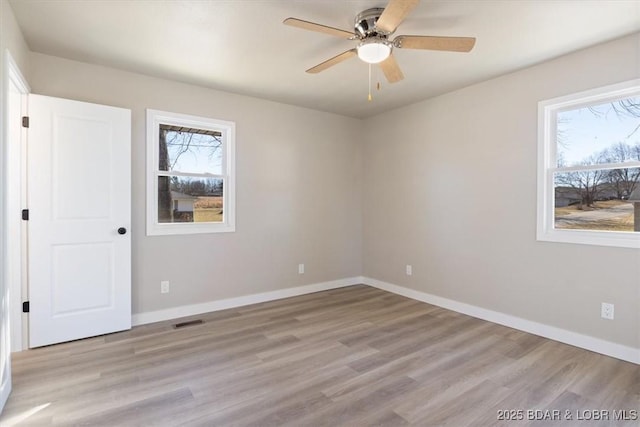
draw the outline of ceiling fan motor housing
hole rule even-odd
[[[376,30],[376,22],[384,10],[384,8],[370,8],[358,14],[355,19],[354,26],[354,30],[358,37],[358,38],[363,39],[374,36],[380,36],[385,38],[390,34]]]
[[[388,58],[393,47],[392,43],[388,41],[388,37],[389,33],[383,32],[376,28],[376,24],[379,18],[384,11],[384,8],[370,8],[358,14],[355,19],[354,28],[357,38],[361,40],[357,47],[358,55],[361,60],[370,64],[378,63]]]

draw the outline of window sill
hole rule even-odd
[[[176,235],[199,234],[224,233],[229,232],[235,232],[235,224],[221,223],[217,224],[195,223],[169,223],[165,224],[157,224],[149,225],[146,235],[149,236]]]
[[[553,230],[539,231],[537,235],[537,240],[541,241],[572,244],[582,244],[625,248],[640,249],[640,233],[626,232],[598,231],[570,230],[561,230],[555,229]]]

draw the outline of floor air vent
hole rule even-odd
[[[172,326],[176,329],[203,324],[203,321],[199,319],[196,320],[188,321],[180,323],[178,323]]]

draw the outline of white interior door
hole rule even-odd
[[[28,176],[28,196],[29,218],[28,226],[29,298],[29,336],[30,348],[83,338],[131,328],[130,173],[130,110],[36,95],[29,95]]]

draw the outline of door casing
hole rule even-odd
[[[21,232],[22,224],[16,222],[15,214],[16,205],[19,210],[24,187],[21,177],[21,166],[25,160],[21,153],[24,134],[17,123],[26,108],[26,98],[30,88],[8,49],[3,54],[3,78],[1,83],[4,95],[3,104],[4,117],[0,117],[4,131],[0,138],[0,159],[2,163],[0,181],[3,212],[0,212],[0,219],[2,227],[2,246],[0,263],[2,274],[0,278],[0,300],[3,305],[0,311],[0,336],[2,336],[0,362],[0,413],[2,411],[11,391],[11,351],[22,350],[22,317],[20,300],[22,296],[22,279],[23,261],[22,252],[24,237]]]
[[[10,87],[21,94],[20,110],[16,111],[8,101],[7,116],[7,131],[14,133],[8,135],[6,143],[7,151],[6,163],[7,167],[6,180],[6,208],[7,240],[5,264],[10,296],[11,351],[16,352],[27,348],[28,338],[28,315],[22,312],[22,303],[26,298],[27,293],[26,258],[27,254],[26,241],[26,225],[21,218],[21,210],[26,208],[26,153],[24,148],[27,143],[27,129],[20,127],[21,117],[27,116],[29,86],[12,57],[7,50],[7,74]]]

